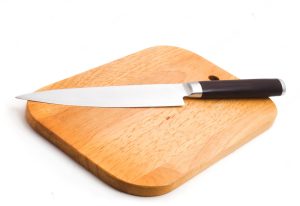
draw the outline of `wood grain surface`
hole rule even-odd
[[[141,196],[155,196],[169,192],[189,179],[270,127],[276,116],[276,107],[270,99],[218,100],[207,100],[185,99],[186,106],[180,107],[158,108],[100,108],[67,106],[32,102],[28,102],[26,115],[29,123],[35,130],[102,180],[116,189],[128,193]],[[166,46],[160,46],[147,49],[42,88],[41,90],[78,87],[137,84],[170,83],[204,80],[208,80],[208,75],[214,75],[221,79],[235,79],[234,76],[194,53],[179,48]]]

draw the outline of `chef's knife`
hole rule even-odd
[[[94,87],[73,88],[50,90],[43,91],[17,96],[16,98],[33,101],[46,103],[67,105],[80,106],[103,107],[155,107],[176,106],[180,106],[184,105],[183,97],[205,99],[228,99],[251,98],[265,98],[271,96],[281,96],[285,91],[285,86],[283,81],[279,79],[245,79],[243,80],[223,80],[203,81],[172,84],[155,84],[133,85],[116,86]]]

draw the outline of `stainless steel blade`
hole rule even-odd
[[[27,94],[16,97],[16,98],[33,101],[56,104],[79,106],[104,107],[150,107],[173,106],[180,106],[184,105],[183,97],[188,96],[191,92],[185,84],[151,84],[147,85],[137,85],[115,86],[97,87],[75,88],[66,89],[50,90]]]

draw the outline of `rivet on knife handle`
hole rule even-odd
[[[186,88],[192,92],[188,97],[196,98],[209,99],[218,99],[241,98],[262,98],[272,96],[279,96],[284,94],[286,89],[283,81],[279,79],[245,79],[241,80],[226,80],[206,81],[192,82],[186,84]]]

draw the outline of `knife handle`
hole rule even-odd
[[[199,81],[202,88],[202,92],[198,97],[205,99],[217,99],[238,98],[263,98],[271,96],[279,96],[285,93],[285,85],[283,81],[279,79],[244,79],[242,80],[223,80],[203,81]]]

